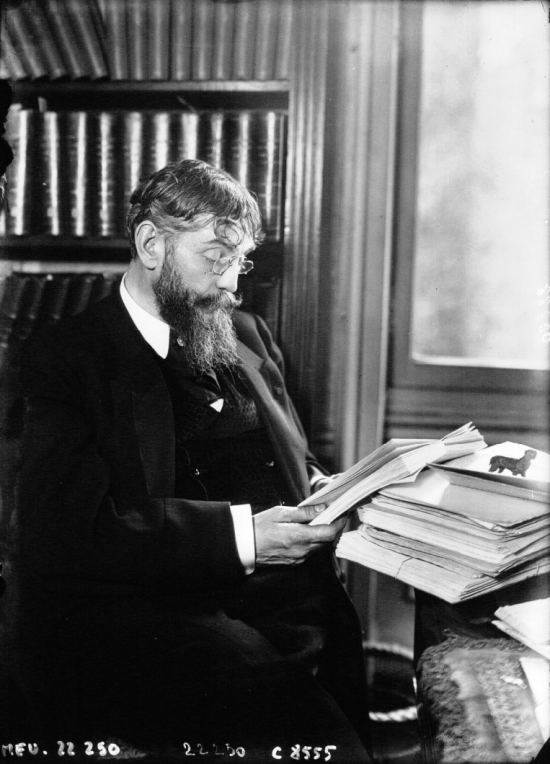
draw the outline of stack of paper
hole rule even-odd
[[[405,483],[414,481],[421,470],[429,463],[438,463],[483,449],[486,445],[478,430],[469,422],[440,439],[393,439],[387,442],[334,479],[330,483],[301,502],[300,506],[304,506],[327,503],[328,507],[313,520],[311,524],[327,524],[346,512],[375,492],[392,483]]]
[[[550,570],[550,537],[549,488],[550,460],[547,454],[517,444],[507,443],[483,449],[474,454],[422,471],[414,483],[387,486],[374,495],[369,502],[357,510],[361,524],[357,531],[343,534],[337,548],[337,556],[349,559],[396,578],[450,602],[456,602],[471,598]],[[527,449],[536,452],[530,463],[537,463],[536,479],[515,476],[514,484],[495,481],[495,470],[488,472],[494,456],[520,459]],[[455,470],[468,473],[467,460],[475,465],[476,479],[473,484],[450,482]],[[536,490],[527,484],[536,481]],[[480,471],[480,466],[486,468],[486,474]]]

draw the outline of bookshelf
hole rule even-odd
[[[280,144],[277,233],[268,237],[255,259],[255,270],[241,282],[246,305],[266,318],[288,358],[288,382],[303,412],[310,407],[311,380],[318,355],[317,325],[325,105],[325,94],[330,0],[303,3],[292,0],[243,0],[224,2],[213,0],[66,0],[24,0],[16,9],[3,4],[0,16],[0,76],[11,80],[18,106],[41,114],[72,111],[86,114],[161,113],[241,112],[282,114],[284,122]],[[124,268],[128,249],[120,230],[103,237],[96,229],[75,237],[60,225],[56,235],[40,229],[16,234],[5,221],[0,232],[0,271],[78,272]],[[138,51],[148,60],[161,55],[168,61],[154,70],[134,68]],[[29,70],[29,55],[53,40],[57,53],[34,61],[34,72]],[[135,17],[121,36],[121,18],[137,11],[146,22],[136,26]],[[86,39],[82,19],[75,20],[75,10],[83,7],[95,45]],[[210,13],[200,15],[201,28],[195,33],[193,12],[207,8]],[[46,205],[41,201],[37,220],[43,219]],[[20,197],[28,199],[28,188],[20,187]],[[251,151],[251,167],[255,167],[257,152]],[[65,147],[59,145],[60,158],[66,159]],[[161,47],[150,39],[156,36],[163,40]],[[9,130],[15,120],[9,113]],[[70,11],[69,26],[64,9]],[[62,175],[57,181],[67,185]]]
[[[283,222],[290,78],[291,1],[255,0],[222,3],[211,0],[111,0],[26,1],[2,12],[0,72],[12,82],[14,98],[6,135],[17,157],[8,171],[8,209],[0,222],[0,252],[4,274],[10,261],[17,270],[25,270],[25,262],[42,263],[45,271],[73,266],[95,268],[98,261],[119,270],[129,251],[124,236],[124,218],[130,192],[141,176],[183,156],[202,158],[231,172],[255,193],[262,209],[267,239],[257,257],[254,275],[242,284],[246,304],[261,313],[277,332],[279,324],[279,297],[283,265]]]
[[[98,88],[105,94],[112,94],[129,93],[147,95],[158,93],[197,92],[238,93],[284,93],[289,91],[289,82],[285,80],[232,80],[224,81],[214,80],[192,81],[177,81],[173,80],[161,81],[104,81],[97,83],[86,81],[51,82],[47,81],[23,81],[15,82],[16,94],[20,97],[54,97],[61,92],[66,96],[85,95],[97,92]]]
[[[388,30],[387,17],[397,15],[396,5],[362,0],[352,4],[331,0],[242,0],[241,5],[269,11],[268,3],[283,8],[288,29],[273,54],[275,72],[259,76],[250,68],[258,46],[272,52],[274,41],[250,32],[249,18],[232,41],[241,51],[239,76],[220,77],[213,69],[207,78],[195,79],[189,65],[190,47],[182,48],[162,80],[129,79],[127,46],[109,39],[113,52],[113,75],[93,78],[83,74],[81,56],[73,56],[72,67],[81,70],[80,77],[18,77],[6,72],[0,60],[0,75],[11,80],[20,103],[32,108],[41,103],[61,110],[69,102],[76,109],[104,108],[171,109],[187,104],[191,109],[282,109],[287,115],[280,240],[263,244],[267,256],[257,255],[255,271],[240,282],[252,294],[247,304],[267,319],[285,355],[288,386],[309,436],[311,446],[326,465],[341,469],[377,444],[379,417],[372,417],[370,403],[377,398],[376,386],[382,384],[379,337],[375,326],[376,300],[384,298],[385,289],[371,266],[366,267],[364,227],[369,231],[369,261],[387,256],[386,219],[390,159],[379,149],[367,163],[365,155],[372,134],[376,147],[385,147],[384,129],[391,135],[394,91],[390,75],[397,35],[394,23]],[[19,237],[0,235],[0,275],[7,264],[24,273],[103,272],[114,268],[122,270],[126,261],[126,244],[121,238],[103,239],[35,236]],[[170,14],[178,6],[179,17],[171,20],[173,36],[181,35],[193,3],[189,0],[170,0]],[[119,14],[126,0],[95,0],[101,13]],[[364,393],[358,394],[356,366],[364,358],[363,378],[369,381]],[[5,3],[0,10],[2,53],[7,56]],[[370,332],[365,343],[357,326],[365,313],[369,318]],[[357,445],[354,431],[358,428],[362,446]],[[376,66],[372,74],[370,60],[373,50]],[[354,415],[359,401],[360,420]]]

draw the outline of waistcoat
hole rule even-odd
[[[176,443],[175,462],[176,473],[175,495],[183,498],[218,501],[228,501],[233,504],[250,503],[254,512],[285,502],[280,475],[267,434],[256,405],[240,375],[239,369],[196,375],[189,370],[176,349],[171,348],[167,358],[159,361],[172,399]],[[209,404],[223,398],[223,406],[219,412]]]

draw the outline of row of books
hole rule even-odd
[[[10,348],[14,349],[40,325],[57,322],[62,317],[75,315],[83,310],[90,304],[108,295],[117,287],[120,276],[117,272],[97,273],[47,273],[33,274],[14,272],[0,276],[0,367]]]
[[[112,293],[118,286],[124,265],[120,264],[100,270],[91,266],[88,272],[82,264],[79,271],[71,271],[68,263],[66,270],[31,273],[14,270],[0,276],[0,371],[9,354],[16,353],[22,341],[44,324],[52,324],[63,318],[79,313],[91,304]],[[259,277],[248,278],[239,285],[246,309],[260,313],[276,334],[279,314],[279,296],[278,279]]]
[[[153,81],[232,80],[283,80],[288,79],[292,20],[292,0],[24,0],[6,9],[1,37],[1,73],[4,78],[15,80],[47,78],[51,80],[70,79]]]
[[[517,443],[507,442],[479,449],[475,453],[438,464],[429,462],[426,468],[381,487],[371,495],[365,494],[357,511],[360,524],[358,529],[343,534],[337,548],[337,555],[393,577],[451,603],[455,603],[495,591],[535,576],[550,573],[550,455]]]
[[[120,237],[124,235],[126,213],[131,192],[141,178],[173,161],[185,158],[200,158],[228,171],[256,195],[261,209],[265,233],[270,240],[278,240],[281,234],[286,128],[286,113],[272,110],[208,111],[195,112],[173,111],[41,111],[18,108],[9,112],[6,136],[14,151],[15,159],[8,169],[8,208],[0,232],[20,236],[33,234],[38,235],[89,237]]]

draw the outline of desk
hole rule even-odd
[[[454,764],[460,762],[471,764],[505,762],[516,764],[531,762],[539,754],[544,742],[536,720],[533,701],[519,662],[520,657],[535,654],[515,640],[506,637],[490,623],[494,610],[504,599],[485,598],[454,606],[418,591],[415,630],[415,648],[421,742],[426,764]],[[506,602],[541,596],[540,584],[546,592],[547,579],[528,585],[529,593],[525,588],[506,593]]]

